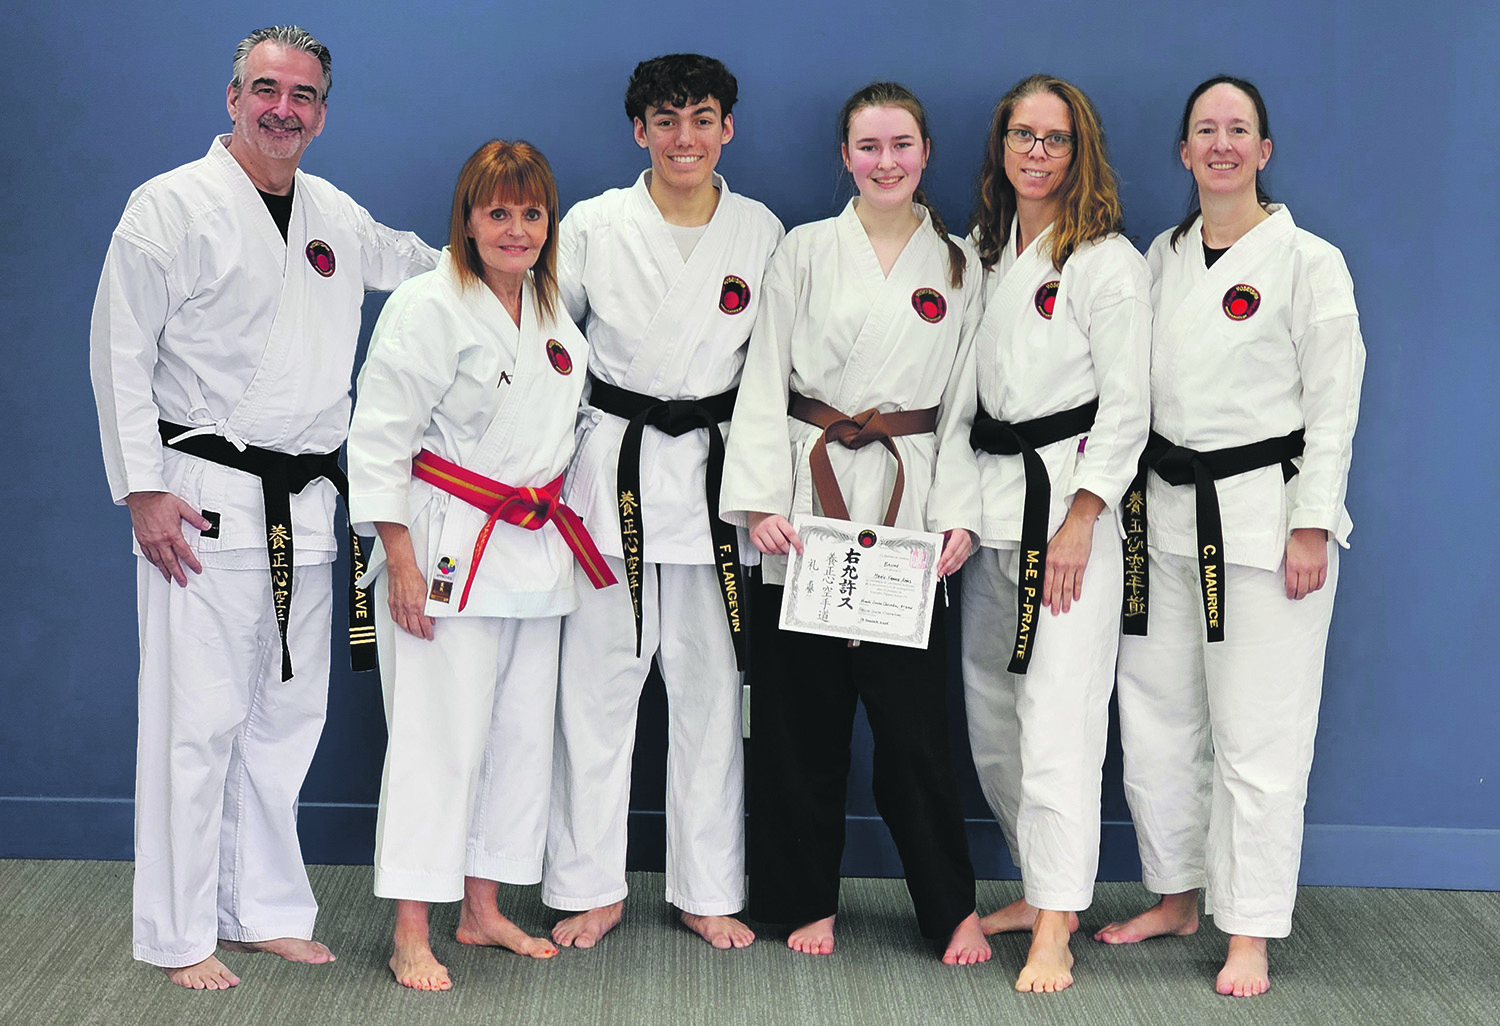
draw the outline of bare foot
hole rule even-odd
[[[159,967],[171,982],[185,988],[199,990],[222,990],[236,986],[241,980],[214,956],[209,957],[197,963],[182,967]]]
[[[1128,944],[1160,936],[1185,936],[1195,933],[1198,928],[1198,894],[1197,889],[1163,896],[1157,905],[1126,921],[1110,923],[1094,934],[1094,939],[1107,944]]]
[[[1216,981],[1216,990],[1221,996],[1250,997],[1265,993],[1270,987],[1266,939],[1239,935],[1230,935],[1228,955]]]
[[[269,953],[277,955],[289,961],[312,964],[322,964],[336,961],[333,953],[322,943],[306,939],[291,937],[283,937],[264,941],[246,942],[219,939],[218,947],[227,951],[250,953]]]
[[[755,938],[754,932],[742,922],[732,916],[702,916],[682,911],[681,916],[682,923],[717,949],[742,948],[749,946]]]
[[[398,983],[412,989],[432,991],[445,991],[451,989],[452,984],[446,967],[437,961],[425,939],[404,944],[398,941],[395,946],[394,952],[388,963]]]
[[[942,957],[942,963],[950,965],[968,965],[981,963],[989,960],[992,954],[992,950],[983,933],[977,913],[971,913],[953,931],[948,945]]]
[[[557,923],[551,932],[552,939],[560,946],[587,949],[592,947],[620,922],[624,902],[617,902],[610,905],[585,911],[566,918]]]
[[[1071,932],[1067,925],[1068,916],[1064,911],[1039,911],[1033,930],[1033,937],[1026,964],[1020,972],[1014,989],[1021,992],[1052,993],[1067,989],[1073,982],[1071,969],[1075,961],[1068,946]]]
[[[979,919],[980,928],[986,936],[1006,932],[1014,932],[1032,929],[1038,910],[1021,897],[1010,904]],[[1076,913],[1069,912],[1069,932],[1078,930],[1079,922]]]
[[[833,953],[835,945],[833,931],[835,916],[809,923],[793,931],[788,937],[787,946],[795,951],[812,955],[828,955]]]
[[[396,920],[393,935],[393,954],[388,963],[398,983],[412,989],[431,991],[445,991],[453,987],[446,967],[437,961],[429,947],[428,904],[422,901],[398,899],[396,903]]]
[[[558,947],[549,940],[533,937],[527,934],[496,909],[489,909],[483,912],[472,911],[466,900],[461,908],[459,924],[454,937],[458,942],[468,945],[501,947],[517,953],[540,959],[550,958],[558,954]]]

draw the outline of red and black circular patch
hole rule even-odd
[[[877,539],[875,533],[870,530],[863,530],[857,536],[858,543],[865,548],[869,548],[873,547]]]
[[[1037,311],[1044,319],[1050,320],[1053,315],[1057,295],[1060,284],[1059,280],[1051,280],[1040,286],[1034,296],[1034,304]]]
[[[1260,292],[1250,285],[1241,283],[1234,286],[1225,294],[1222,303],[1223,310],[1230,319],[1237,321],[1246,320],[1256,312],[1260,304]]]
[[[916,290],[912,295],[911,301],[914,309],[923,320],[930,323],[936,323],[942,320],[946,313],[946,301],[942,294],[931,288],[923,287]]]
[[[546,351],[549,361],[556,372],[563,375],[570,374],[573,368],[573,363],[570,355],[564,346],[558,341],[554,339],[549,339],[546,344]]]
[[[323,277],[331,277],[335,273],[336,265],[334,252],[326,242],[316,239],[308,243],[305,252],[308,260],[312,267]]]
[[[750,303],[750,290],[748,285],[742,278],[731,274],[724,277],[719,303],[719,308],[723,313],[732,315],[742,313]]]

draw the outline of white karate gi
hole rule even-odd
[[[972,335],[982,313],[977,256],[965,245],[969,270],[962,288],[949,287],[947,246],[932,228],[924,207],[914,207],[922,222],[886,276],[851,202],[838,217],[800,226],[787,236],[767,273],[761,315],[744,373],[727,450],[720,515],[741,527],[752,512],[780,514],[795,523],[800,515],[823,515],[813,489],[809,452],[823,431],[787,414],[789,389],[851,415],[875,407],[884,413],[941,406],[936,432],[894,437],[905,470],[905,491],[895,522],[896,527],[937,532],[960,528],[977,531],[981,516],[976,460],[968,440],[977,401]],[[852,450],[836,444],[826,447],[852,521],[881,523],[895,478],[896,464],[882,444]],[[928,322],[915,310],[914,297],[925,288],[942,295],[945,309],[940,321]],[[786,556],[765,555],[761,569],[766,583],[784,584]]]
[[[698,915],[731,914],[744,906],[743,787],[739,678],[714,563],[705,491],[708,437],[701,429],[673,438],[651,427],[644,432],[640,457],[640,517],[643,525],[642,640],[637,657],[634,619],[623,568],[616,486],[620,444],[627,423],[584,403],[577,451],[567,478],[567,500],[579,513],[623,587],[581,592],[579,609],[563,625],[554,797],[543,895],[547,905],[580,911],[623,900],[630,769],[639,696],[654,654],[666,685],[670,714],[668,726],[666,899],[679,908]],[[584,321],[590,347],[589,374],[611,385],[660,398],[702,399],[735,388],[760,304],[763,269],[784,232],[777,218],[760,203],[732,193],[717,175],[720,202],[686,262],[649,192],[646,171],[631,188],[612,190],[573,207],[559,232],[559,279],[570,315]],[[741,534],[742,560],[755,551]]]
[[[1224,539],[1224,642],[1207,644],[1197,577],[1194,489],[1166,485],[1154,473],[1148,476],[1150,587],[1149,636],[1122,638],[1118,679],[1126,790],[1138,834],[1145,885],[1160,894],[1207,886],[1206,908],[1225,933],[1277,938],[1289,934],[1300,858],[1303,810],[1321,692],[1323,659],[1338,571],[1337,543],[1346,547],[1351,523],[1343,505],[1365,359],[1351,281],[1339,250],[1296,226],[1286,208],[1273,205],[1272,213],[1206,270],[1199,220],[1173,249],[1163,232],[1148,251],[1155,313],[1151,377],[1153,429],[1177,444],[1202,452],[1307,430],[1299,474],[1286,482],[1278,465],[1217,481]],[[1283,557],[1291,530],[1322,527],[1330,536],[1327,583],[1299,602],[1285,598]]]
[[[384,290],[433,265],[437,254],[412,234],[388,230],[325,180],[297,171],[289,233],[284,241],[255,187],[228,151],[226,136],[215,139],[205,157],[152,180],[133,193],[109,246],[93,312],[90,360],[107,476],[116,503],[135,491],[170,491],[193,507],[221,515],[216,539],[182,527],[204,570],[181,591],[142,559],[138,575],[141,624],[140,723],[136,795],[135,958],[167,967],[193,964],[213,953],[217,938],[245,941],[310,936],[317,908],[303,870],[295,829],[296,798],[322,728],[328,672],[330,598],[328,570],[296,572],[288,637],[296,678],[283,683],[269,580],[261,483],[254,476],[162,447],[157,420],[202,427],[231,440],[293,454],[329,452],[343,444],[349,415],[348,389],[365,290]],[[334,485],[321,479],[291,498],[296,566],[309,568],[335,560]]]
[[[802,515],[823,515],[808,457],[823,430],[787,414],[790,391],[821,402],[849,416],[874,408],[883,413],[939,408],[935,431],[893,437],[904,468],[904,488],[894,526],[925,531],[976,530],[980,522],[979,476],[968,440],[977,399],[972,337],[982,311],[979,260],[964,243],[967,267],[963,285],[950,286],[949,247],[934,229],[925,207],[913,207],[921,222],[886,275],[851,201],[839,216],[799,227],[790,232],[767,270],[762,310],[745,368],[725,464],[720,514],[742,526],[754,512],[780,514],[796,524]],[[864,703],[875,738],[874,788],[880,811],[896,843],[924,935],[945,938],[974,908],[973,876],[947,739],[947,708],[941,670],[944,632],[935,616],[933,644],[916,659],[902,656],[859,669],[858,651],[839,645],[823,649],[824,664],[778,667],[774,678],[756,681],[756,839],[751,861],[752,915],[798,924],[836,911],[849,739],[856,695]],[[897,463],[882,443],[854,449],[831,443],[827,451],[851,521],[879,524],[885,517],[895,480]],[[767,585],[785,584],[787,556],[764,555],[761,569]],[[914,665],[934,671],[927,679],[909,679]]]
[[[1007,671],[1016,633],[1017,591],[1025,479],[1022,457],[977,452],[983,498],[982,548],[965,564],[963,604],[963,665],[970,745],[982,787],[1021,871],[1027,901],[1041,909],[1080,911],[1090,905],[1098,862],[1101,775],[1118,640],[1123,571],[1116,506],[1133,476],[1146,439],[1151,315],[1149,271],[1134,247],[1118,234],[1077,248],[1059,274],[1046,251],[1050,226],[1018,256],[1013,238],[986,277],[984,315],[975,342],[981,407],[1000,421],[1019,423],[1100,401],[1092,430],[1038,449],[1051,481],[1048,538],[1061,526],[1077,490],[1086,489],[1104,499],[1079,599],[1061,616],[1041,607],[1027,675]]]
[[[514,487],[547,485],[562,474],[570,460],[588,347],[559,302],[553,318],[542,313],[530,277],[523,291],[520,327],[482,281],[462,288],[447,251],[437,270],[399,287],[381,314],[361,376],[349,447],[351,518],[367,534],[381,521],[407,525],[424,580],[452,585],[447,602],[429,597],[424,612],[438,619],[431,642],[397,629],[390,615],[384,550],[377,545],[369,575],[379,577],[375,613],[389,735],[376,836],[375,894],[384,897],[446,902],[462,898],[464,875],[517,883],[540,880],[550,792],[560,616],[577,607],[573,554],[555,523],[531,531],[502,521],[495,525],[476,576],[474,545],[488,513],[412,475],[412,457],[424,449],[483,477]],[[470,577],[475,580],[464,610],[458,607]]]

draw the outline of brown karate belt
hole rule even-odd
[[[897,474],[883,522],[884,527],[894,525],[904,491],[904,465],[893,439],[902,436],[935,432],[939,407],[884,413],[872,408],[850,416],[820,401],[792,392],[787,413],[794,418],[822,429],[822,434],[813,447],[809,458],[816,495],[825,517],[851,520],[827,451],[828,442],[833,441],[855,451],[874,442],[881,443],[896,460]]]

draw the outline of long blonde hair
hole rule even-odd
[[[1061,100],[1069,109],[1074,140],[1073,158],[1061,185],[1058,206],[1059,212],[1048,241],[1047,254],[1058,271],[1080,245],[1123,231],[1124,219],[1116,175],[1109,162],[1102,123],[1093,104],[1077,86],[1053,76],[1037,74],[1021,80],[1002,97],[994,113],[982,167],[977,183],[977,208],[970,222],[983,266],[991,269],[1011,237],[1017,209],[1016,193],[1004,170],[1005,135],[1017,104],[1025,97],[1046,91]]]

